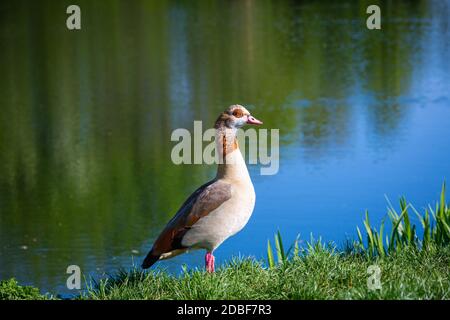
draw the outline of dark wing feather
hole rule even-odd
[[[172,219],[171,219],[157,239],[144,261],[142,265],[143,268],[148,268],[158,260],[160,256],[164,253],[183,248],[181,242],[184,235],[197,221],[217,208],[226,201],[231,198],[231,185],[225,182],[218,180],[213,180],[198,188],[183,204]]]

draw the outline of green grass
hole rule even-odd
[[[0,300],[40,300],[47,299],[50,297],[40,294],[39,289],[29,286],[20,286],[15,279],[8,279],[10,280],[0,281]]]
[[[426,208],[421,214],[402,197],[398,212],[390,203],[387,216],[391,225],[389,234],[386,231],[384,221],[378,229],[371,225],[367,211],[363,224],[363,232],[357,228],[358,239],[350,243],[342,250],[337,250],[335,246],[313,239],[304,246],[300,248],[298,238],[289,249],[285,249],[280,232],[275,235],[274,248],[268,240],[267,249],[267,261],[258,261],[250,259],[234,259],[229,263],[219,268],[215,274],[208,274],[202,270],[185,271],[178,278],[161,271],[144,272],[138,269],[127,271],[120,271],[115,275],[91,284],[86,293],[78,298],[83,299],[450,299],[450,210],[445,201],[445,184],[442,189],[440,201],[433,207]],[[0,298],[5,299],[43,298],[33,289],[23,289],[14,282],[0,282]],[[381,275],[380,279],[381,289],[372,290],[368,288],[369,266],[380,267]],[[422,226],[420,233],[412,221],[411,212],[416,215]]]
[[[334,253],[327,248],[320,246],[307,254],[297,258],[288,260],[275,268],[266,268],[259,262],[247,259],[234,261],[221,268],[214,274],[207,274],[203,271],[191,271],[178,278],[162,273],[147,273],[137,270],[119,273],[116,277],[101,282],[89,291],[84,299],[450,299],[450,247],[439,248],[431,244],[426,251],[419,251],[411,247],[403,248],[383,259],[367,260],[365,256]],[[375,264],[381,268],[381,290],[370,291],[367,286],[367,267]]]

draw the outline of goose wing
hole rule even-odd
[[[143,268],[148,268],[158,260],[162,254],[170,252],[179,249],[185,249],[181,243],[184,235],[197,221],[206,216],[225,202],[231,198],[231,185],[221,180],[213,180],[198,188],[183,204],[172,219],[168,223],[153,245],[151,250],[146,257],[142,265]]]

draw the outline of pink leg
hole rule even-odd
[[[212,253],[208,251],[205,257],[205,261],[206,269],[208,273],[213,273],[215,271],[214,264],[215,259]]]

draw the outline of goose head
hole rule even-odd
[[[254,125],[260,125],[264,123],[251,115],[251,114],[246,108],[241,105],[236,105],[231,106],[221,113],[217,120],[216,119],[215,128],[217,129],[225,127],[232,129],[238,129],[242,127],[247,124]]]

